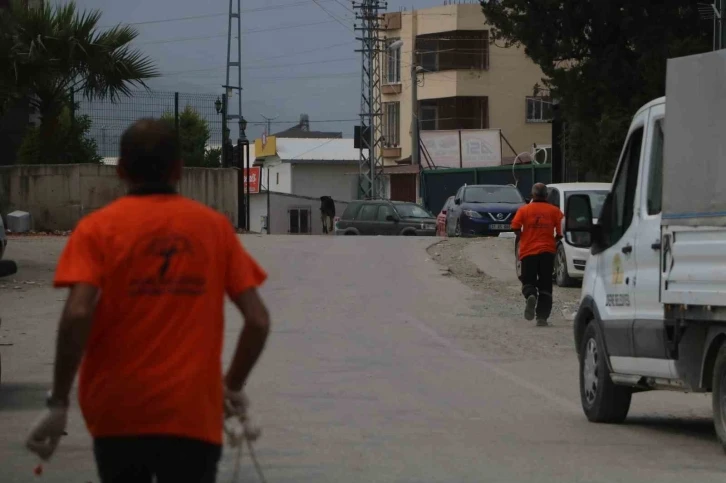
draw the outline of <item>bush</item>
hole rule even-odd
[[[100,164],[103,158],[98,154],[96,141],[88,136],[91,125],[91,119],[87,116],[80,116],[73,120],[69,109],[65,108],[55,121],[48,126],[28,128],[19,149],[16,164]]]

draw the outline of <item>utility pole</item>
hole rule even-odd
[[[353,1],[353,8],[356,12],[356,19],[360,24],[356,23],[354,30],[361,35],[355,39],[361,41],[361,49],[356,51],[362,53],[361,88],[361,136],[359,166],[359,190],[363,199],[379,199],[385,196],[383,170],[382,144],[381,63],[380,54],[382,50],[379,35],[381,28],[381,12],[387,8],[387,4],[380,0],[363,0],[359,2]]]
[[[416,55],[414,51],[411,67],[411,75],[412,107],[411,133],[412,137],[412,165],[416,166],[420,166],[420,151],[419,128],[418,87],[418,71],[419,67],[416,64]]]
[[[271,135],[271,122],[279,117],[279,115],[274,117],[268,117],[263,114],[259,114],[266,121],[266,135]]]

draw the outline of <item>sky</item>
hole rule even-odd
[[[249,124],[247,135],[253,139],[262,135],[264,117],[274,117],[272,132],[281,131],[295,124],[303,113],[309,114],[312,130],[342,131],[344,137],[351,137],[360,111],[360,86],[361,58],[353,29],[353,15],[350,0],[241,0],[243,113]],[[222,94],[225,81],[228,0],[75,0],[78,6],[85,9],[99,9],[102,13],[100,25],[105,27],[120,23],[132,24],[140,33],[133,45],[155,61],[162,76],[148,83],[151,89],[172,92]],[[444,5],[444,0],[389,0],[387,12]],[[203,17],[186,20],[173,20],[181,17]]]

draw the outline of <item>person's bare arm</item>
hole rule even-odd
[[[98,288],[89,284],[80,283],[72,286],[62,314],[57,335],[56,354],[54,372],[54,379],[51,397],[55,400],[68,404],[70,391],[84,352],[90,331],[98,296]]]
[[[236,296],[233,301],[243,315],[244,321],[244,326],[239,338],[232,362],[225,377],[225,383],[228,389],[235,391],[241,390],[262,352],[269,333],[270,323],[268,311],[258,294],[256,289],[251,288]]]

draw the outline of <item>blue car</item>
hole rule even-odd
[[[465,185],[459,189],[454,198],[454,202],[448,213],[446,230],[449,236],[496,236],[504,232],[511,232],[511,222],[515,214],[520,207],[525,205],[525,201],[517,188],[511,185]]]

